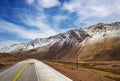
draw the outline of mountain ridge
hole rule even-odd
[[[114,23],[108,24],[98,23],[98,24],[83,28],[76,29],[68,31],[65,33],[61,33],[57,35],[46,38],[38,38],[27,43],[23,43],[22,45],[17,44],[17,45],[18,46],[14,45],[10,47],[3,48],[0,51],[5,52],[12,52],[10,53],[18,52],[16,53],[22,52],[22,54],[25,54],[29,51],[33,49],[33,50],[35,50],[28,53],[38,54],[45,52],[47,53],[45,55],[44,53],[42,57],[46,59],[59,59],[64,60],[69,58],[70,60],[74,60],[77,53],[79,56],[79,58],[84,60],[87,59],[87,60],[95,57],[94,56],[94,55],[102,53],[101,50],[105,52],[104,53],[110,49],[114,49],[115,47],[117,50],[117,47],[120,43],[120,22],[116,22]],[[82,51],[81,49],[82,47]],[[92,52],[93,50],[93,54]],[[102,50],[103,49],[105,50]],[[91,57],[92,56],[94,57]]]

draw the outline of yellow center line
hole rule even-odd
[[[27,66],[29,64],[25,64],[15,76],[12,80],[13,81],[17,81],[17,80],[23,72]]]

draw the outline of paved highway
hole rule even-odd
[[[16,64],[10,68],[0,73],[0,81],[72,81],[72,80],[60,73],[47,65],[37,60],[33,59],[30,59],[23,61]]]

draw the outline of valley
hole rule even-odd
[[[8,46],[4,47],[0,49],[0,67],[1,71],[4,71],[5,69],[15,65],[15,64],[24,60],[31,59],[36,59],[43,62],[68,77],[74,81],[120,81],[120,22],[113,22],[115,23],[107,24],[99,23],[88,27],[71,30],[70,31],[46,38],[36,38],[36,39],[26,43],[21,43]]]

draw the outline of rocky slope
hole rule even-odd
[[[120,49],[119,51],[120,47],[120,23],[118,22],[110,24],[99,24],[89,27],[88,30],[90,27],[90,31],[88,32],[91,36],[91,37],[86,39],[81,43],[83,44],[79,44],[78,47],[81,46],[83,46],[81,47],[83,48],[76,53],[80,54],[79,56],[79,60],[120,60]]]
[[[38,38],[34,40],[27,43],[21,44],[17,44],[5,47],[1,49],[0,48],[0,52],[9,52],[16,53],[18,54],[22,52],[22,54],[28,55],[39,58],[58,60],[75,60],[75,59],[78,55],[80,61],[81,60],[119,60],[120,56],[120,50],[119,52],[120,44],[120,22],[114,22],[116,23],[106,24],[100,23],[95,25],[84,28],[77,29],[73,30],[71,30],[65,33],[61,33],[55,36],[54,36],[47,38],[43,38],[45,39]]]
[[[34,40],[27,43],[16,44],[9,46],[3,47],[5,48],[0,49],[0,52],[8,52],[19,51],[20,50],[25,51],[33,49],[36,49],[40,47],[50,47],[55,45],[56,44],[60,45],[59,46],[59,47],[64,45],[65,44],[72,46],[78,41],[80,42],[89,35],[82,29],[77,29],[79,30],[71,30],[66,33],[61,33],[55,36],[52,36],[48,38],[42,38],[44,39],[38,38],[37,38]]]

